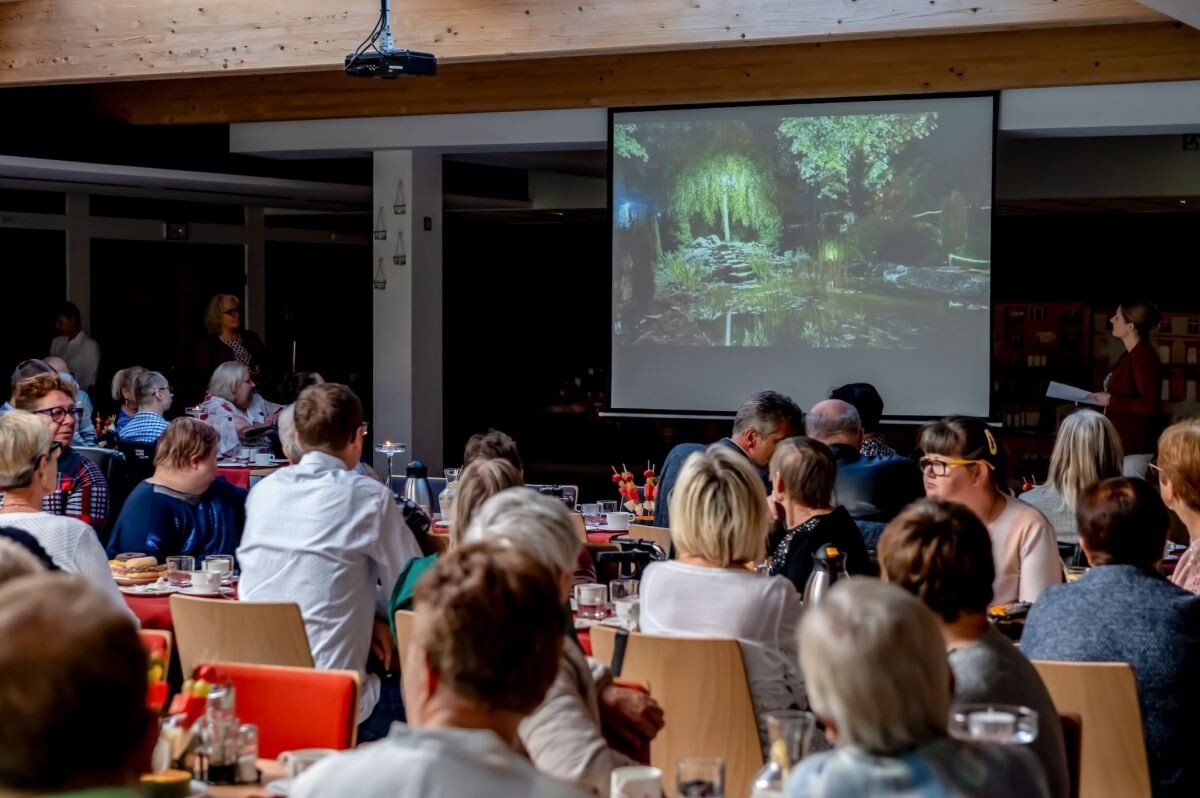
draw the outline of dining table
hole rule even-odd
[[[273,473],[287,464],[260,465],[254,464],[235,464],[222,462],[218,464],[217,471],[218,475],[224,477],[229,483],[248,490],[261,479]]]

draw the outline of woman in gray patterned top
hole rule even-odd
[[[1038,712],[1039,734],[1031,749],[1040,759],[1054,798],[1069,796],[1069,773],[1061,725],[1055,705],[1036,670],[1020,651],[991,625],[986,612],[991,601],[994,570],[989,534],[979,519],[964,506],[940,499],[928,498],[913,503],[889,524],[879,543],[879,557],[883,578],[899,585],[923,600],[937,616],[954,680],[956,702],[965,703],[1001,703],[1027,706]]]

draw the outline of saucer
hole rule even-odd
[[[220,587],[215,590],[201,588],[189,585],[179,589],[178,592],[184,595],[188,595],[200,597],[212,597],[229,596],[233,595],[235,591],[231,588],[227,587]]]
[[[264,786],[264,791],[267,795],[274,796],[278,796],[281,798],[286,798],[292,780],[289,778],[282,778],[267,782]]]

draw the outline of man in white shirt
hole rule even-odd
[[[516,796],[536,798],[582,798],[584,792],[542,774],[518,752],[518,723],[539,705],[555,677],[567,622],[559,601],[559,582],[549,569],[525,552],[489,542],[462,545],[443,555],[416,587],[414,623],[405,660],[404,677],[411,725],[396,723],[384,741],[324,759],[297,779],[288,791],[293,798],[352,795],[358,798],[457,798],[461,796]]]
[[[294,405],[295,433],[306,452],[299,463],[270,475],[255,486],[246,501],[246,523],[237,556],[241,570],[240,598],[250,601],[287,601],[299,604],[317,668],[358,670],[362,687],[359,710],[360,742],[382,736],[391,720],[403,718],[398,681],[367,672],[368,655],[373,650],[386,669],[393,656],[392,636],[386,618],[387,597],[407,561],[422,554],[389,488],[353,470],[361,458],[365,428],[361,401],[348,387],[329,383],[306,388]]]
[[[67,363],[79,386],[89,392],[96,382],[100,359],[100,349],[98,343],[82,331],[80,311],[73,302],[64,302],[57,311],[55,317],[55,327],[60,334],[52,340],[50,350],[52,355],[63,358]]]

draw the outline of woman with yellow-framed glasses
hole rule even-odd
[[[995,433],[980,419],[963,416],[952,416],[926,426],[921,431],[920,446],[924,454],[919,462],[927,495],[935,496],[965,505],[987,526],[992,543],[995,572],[992,605],[1021,601],[1033,602],[1047,586],[1063,582],[1063,568],[1058,552],[1054,528],[1039,510],[1012,497],[1002,490],[1005,459]]]

